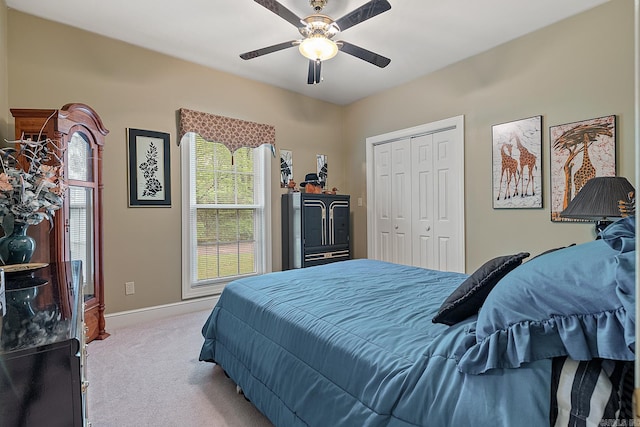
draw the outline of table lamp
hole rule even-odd
[[[569,203],[567,207],[560,213],[560,217],[589,220],[596,221],[596,234],[598,234],[613,222],[609,218],[618,218],[623,216],[619,208],[619,201],[627,201],[630,196],[629,194],[635,191],[633,187],[625,177],[596,177],[587,181],[583,187]]]

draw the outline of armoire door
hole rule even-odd
[[[335,200],[329,199],[329,236],[330,240],[329,244],[338,247],[349,248],[350,236],[350,208],[348,200]]]
[[[327,234],[326,230],[327,222],[327,210],[324,201],[317,199],[306,199],[302,198],[302,238],[305,240],[303,246],[307,248],[315,248],[327,245]]]

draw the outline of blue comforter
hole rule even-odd
[[[475,316],[449,328],[431,321],[443,301],[467,276],[463,274],[443,272],[368,260],[352,260],[337,263],[237,280],[226,287],[203,328],[204,342],[200,356],[201,360],[219,363],[231,378],[241,386],[247,398],[277,426],[399,426],[543,426],[549,423],[551,360],[543,360],[528,364],[518,369],[496,369],[482,375],[466,375],[458,371],[456,350],[465,338],[465,330],[475,326]]]

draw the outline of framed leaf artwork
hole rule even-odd
[[[170,135],[166,133],[136,129],[128,129],[128,149],[129,207],[136,207],[148,206],[165,207],[171,207],[170,176],[170,149],[169,145]]]

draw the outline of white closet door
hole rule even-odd
[[[455,166],[456,147],[452,139],[455,135],[454,131],[450,130],[412,138],[412,181],[414,185],[412,211],[413,265],[437,270],[460,271],[464,269],[457,258],[458,243],[461,237],[458,233],[460,216],[457,196],[459,177],[452,174]]]
[[[411,142],[412,182],[413,186],[412,211],[412,264],[419,267],[435,269],[436,258],[435,253],[433,234],[435,208],[433,162],[433,134],[413,138]]]
[[[391,239],[392,230],[391,213],[391,208],[392,204],[391,197],[392,192],[391,183],[392,172],[391,167],[392,163],[391,158],[391,144],[381,144],[373,147],[375,168],[374,184],[377,191],[375,208],[376,235],[371,237],[375,239],[374,258],[379,260],[392,262]]]
[[[391,143],[392,175],[392,191],[391,198],[392,202],[391,209],[392,218],[391,222],[392,228],[392,253],[391,260],[396,263],[410,265],[412,264],[411,211],[412,180],[411,171],[411,139],[405,139]]]
[[[411,188],[411,150],[410,139],[374,146],[376,202],[375,208],[376,220],[376,235],[375,258],[380,260],[409,265],[411,264]]]
[[[433,195],[436,208],[434,215],[434,261],[434,268],[439,270],[465,272],[464,260],[458,255],[465,250],[463,246],[464,239],[463,229],[460,225],[464,220],[461,192],[463,185],[463,177],[461,171],[456,167],[462,155],[463,146],[455,138],[455,131],[449,130],[433,134],[434,162],[434,190]]]
[[[367,138],[367,195],[370,202],[367,213],[368,253],[370,258],[439,270],[465,272],[464,225],[464,126],[463,115],[440,121]]]

